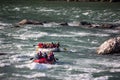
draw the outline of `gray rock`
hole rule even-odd
[[[120,53],[120,37],[115,37],[117,38],[112,38],[106,41],[101,45],[99,45],[101,46],[97,48],[96,53],[99,54],[109,54]]]

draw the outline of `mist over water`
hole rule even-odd
[[[33,0],[33,3],[29,2],[23,3],[25,2],[18,2],[10,4],[10,2],[6,3],[0,3],[0,25],[6,25],[4,26],[0,26],[0,53],[6,53],[6,55],[0,55],[0,79],[3,80],[34,80],[32,79],[39,80],[119,80],[120,78],[120,56],[118,55],[97,55],[95,52],[96,48],[102,43],[106,40],[112,37],[118,36],[120,32],[120,31],[116,30],[102,29],[96,29],[82,28],[74,26],[74,21],[75,22],[86,21],[93,23],[119,23],[120,21],[120,11],[119,7],[120,7],[119,3],[110,3],[112,4],[106,3],[76,3],[54,2],[34,2]],[[40,42],[60,42],[61,46],[61,52],[54,52],[55,56],[60,60],[55,64],[51,65],[47,64],[39,64],[33,63],[29,60],[31,56],[33,56],[36,51],[35,52],[35,47],[32,46]],[[13,24],[18,22],[23,19],[27,19],[34,20],[45,21],[50,22],[43,25],[25,25],[20,28],[11,28]],[[67,22],[71,23],[72,26],[61,26],[57,24],[55,23],[63,22]],[[64,48],[68,49],[65,52]]]

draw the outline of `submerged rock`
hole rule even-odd
[[[104,42],[101,46],[97,48],[96,52],[98,53],[96,54],[109,54],[120,53],[120,37],[115,37],[117,38],[112,38]]]

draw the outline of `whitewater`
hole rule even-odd
[[[0,3],[0,46],[0,53],[5,53],[2,55],[0,55],[0,79],[3,80],[58,80],[119,80],[120,78],[120,55],[97,55],[95,51],[98,46],[99,46],[106,40],[113,37],[119,36],[120,31],[118,30],[106,29],[93,29],[75,26],[77,25],[73,22],[84,21],[98,23],[105,23],[103,22],[110,23],[119,23],[120,19],[120,10],[117,3],[106,4],[102,3],[80,3],[52,2],[39,2],[37,3],[33,1],[33,3],[27,2],[27,4],[21,1],[19,5],[17,1],[13,5],[9,4],[9,0],[7,3]],[[37,44],[40,42],[60,42],[60,46],[61,52],[54,52],[55,56],[55,57],[59,59],[56,63],[57,64],[40,64],[32,62],[30,59],[36,52],[36,47],[32,46]],[[18,28],[13,27],[13,24],[18,22],[23,19],[40,20],[49,22],[42,25],[24,25]],[[60,22],[70,22],[68,23],[72,26],[63,26],[56,24]],[[65,47],[68,50],[64,50]],[[105,5],[107,4],[108,6]]]

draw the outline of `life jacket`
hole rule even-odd
[[[32,62],[43,63],[47,63],[47,62],[46,58],[40,58],[42,59],[37,59]]]
[[[39,52],[37,53],[38,59],[43,58],[42,54],[43,53]]]
[[[54,60],[54,56],[53,52],[50,52],[48,56],[48,60],[47,58],[48,61],[53,61]]]

